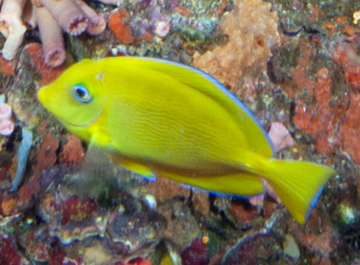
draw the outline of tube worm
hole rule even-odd
[[[47,65],[54,67],[61,65],[65,61],[66,57],[66,51],[65,53],[64,43],[62,35],[62,31],[59,25],[51,15],[49,11],[44,7],[34,7],[37,21],[41,37],[43,49],[44,56],[44,60]]]

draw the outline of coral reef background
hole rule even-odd
[[[12,131],[1,137],[0,162],[0,264],[6,264],[213,264],[360,264],[359,244],[360,240],[360,53],[359,2],[348,0],[311,1],[259,0],[168,0],[81,1],[77,0],[2,0],[1,4],[0,23],[2,54],[0,58],[0,92],[5,99],[1,102],[12,107]],[[81,165],[86,148],[78,138],[66,132],[56,120],[43,110],[36,101],[36,92],[38,88],[51,82],[71,64],[84,58],[98,58],[124,55],[164,58],[195,66],[217,78],[250,109],[272,136],[279,150],[278,156],[282,158],[302,159],[332,165],[337,171],[339,176],[330,180],[310,214],[307,222],[301,226],[294,221],[269,188],[264,196],[249,199],[221,196],[183,186],[159,177],[154,183],[109,164],[108,174],[115,177],[111,186],[98,198],[80,199],[67,183]],[[25,172],[18,188],[14,188],[14,179],[20,166]],[[29,145],[25,132],[32,132],[32,148],[21,148]]]

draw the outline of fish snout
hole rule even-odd
[[[46,96],[45,89],[46,87],[41,87],[37,92],[37,98],[38,100],[42,105],[45,101]]]

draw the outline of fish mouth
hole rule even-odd
[[[44,105],[45,100],[45,96],[44,91],[46,88],[46,86],[42,87],[37,91],[37,98],[39,102],[43,105]]]
[[[59,122],[65,126],[65,127],[69,127],[82,128],[88,126],[87,124],[81,125],[78,124],[74,124],[70,122],[64,120],[53,114]],[[88,123],[91,124],[91,122]]]
[[[98,120],[101,116],[104,110],[104,107],[95,118],[84,124],[76,124],[66,121],[59,117],[53,114],[65,127],[82,128],[90,126],[92,124]]]

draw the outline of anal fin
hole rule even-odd
[[[156,178],[155,174],[154,174],[150,168],[144,165],[132,160],[123,157],[116,154],[111,154],[110,156],[112,161],[116,164],[137,174],[149,180],[154,181]]]
[[[164,171],[156,171],[162,176],[168,178],[177,182],[217,193],[233,195],[236,195],[244,197],[248,197],[260,194],[264,192],[263,185],[259,176],[245,171],[232,174],[223,175],[219,176],[194,176],[182,175],[168,172]]]
[[[128,160],[125,160],[121,161],[120,165],[129,170],[144,177],[145,178],[153,181],[154,179],[155,181],[156,177],[154,174],[148,167],[138,163]]]

